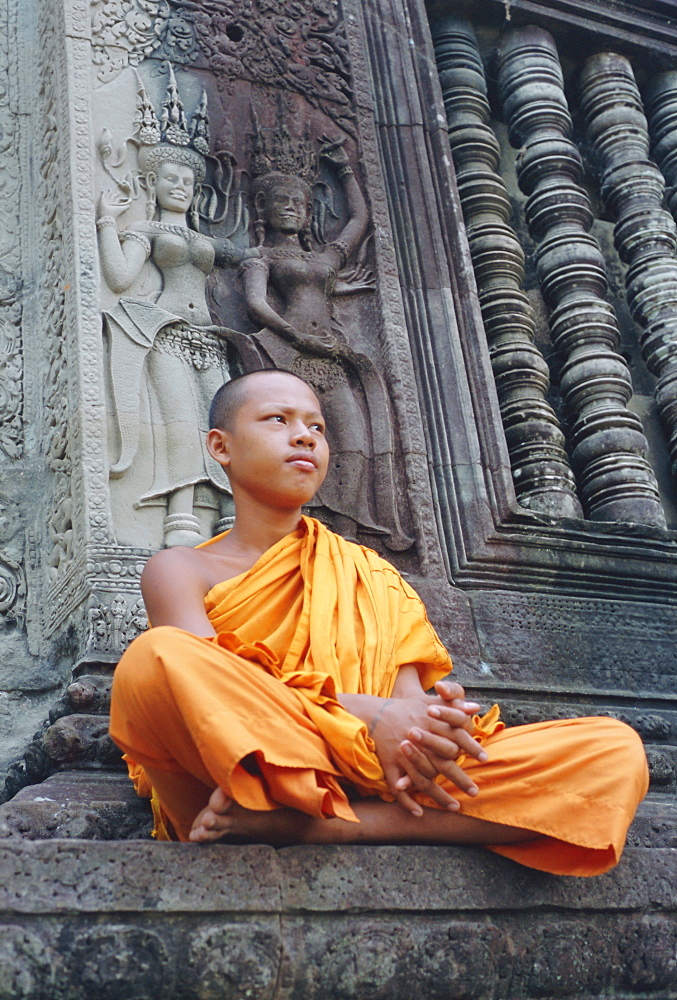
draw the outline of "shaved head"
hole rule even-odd
[[[261,381],[262,376],[282,376],[286,378],[293,378],[305,385],[315,394],[313,387],[303,379],[292,372],[282,369],[263,369],[237,376],[226,383],[216,392],[211,404],[209,414],[209,428],[232,431],[238,410],[256,389],[257,382]]]

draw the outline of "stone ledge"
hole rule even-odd
[[[563,878],[530,871],[481,849],[438,847],[299,847],[276,850],[263,846],[159,844],[147,841],[5,840],[0,846],[0,1000],[240,1000],[423,1000],[509,1000],[604,997],[667,1000],[677,997],[674,957],[677,940],[677,848],[629,848],[617,869],[596,879]]]

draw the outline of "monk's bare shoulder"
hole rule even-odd
[[[155,625],[173,625],[204,635],[206,618],[204,608],[204,598],[210,587],[209,559],[199,550],[178,546],[160,551],[148,560],[141,577],[142,594],[150,620]]]
[[[209,578],[208,565],[208,560],[202,552],[182,545],[161,550],[153,555],[145,565],[141,578],[142,588],[146,586],[156,587],[175,580],[178,576],[184,583],[188,582],[198,584],[204,581],[206,585]],[[207,584],[205,592],[209,589]]]

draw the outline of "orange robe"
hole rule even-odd
[[[288,806],[311,815],[355,820],[348,793],[392,799],[365,724],[342,707],[336,697],[343,692],[390,697],[400,666],[416,664],[424,689],[448,674],[452,662],[428,621],[422,601],[391,565],[370,550],[345,541],[311,518],[303,518],[302,526],[269,549],[249,571],[214,586],[205,599],[206,611],[218,635],[205,639],[172,627],[152,628],[133,642],[116,668],[111,709],[111,735],[124,752],[139,794],[153,796],[158,837],[169,838],[167,818],[179,839],[186,840],[193,820],[217,785],[242,806],[259,811]],[[490,756],[484,764],[463,755],[457,760],[481,789],[475,799],[450,786],[465,815],[535,830],[541,836],[530,842],[489,847],[526,865],[559,874],[593,875],[612,867],[620,857],[628,827],[648,785],[646,762],[640,739],[633,730],[612,718],[576,719],[505,728],[495,707],[476,723],[475,735]],[[421,803],[434,807],[434,802],[419,794]]]

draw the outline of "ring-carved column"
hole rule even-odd
[[[555,413],[545,398],[549,385],[549,369],[534,341],[536,327],[533,309],[522,287],[524,276],[524,253],[508,221],[512,213],[508,194],[498,170],[500,155],[498,142],[489,124],[490,113],[484,71],[473,30],[468,22],[454,18],[443,18],[433,23],[433,36],[448,125],[448,131],[483,319],[511,463],[517,500],[525,507],[559,516],[582,516],[582,510],[575,493],[575,483],[565,450],[565,440]]]
[[[675,250],[677,235],[673,219],[662,207],[665,185],[661,172],[649,158],[649,133],[640,95],[630,63],[625,57],[614,53],[602,53],[589,58],[581,71],[581,108],[586,121],[587,134],[601,162],[601,195],[616,221],[615,243],[622,260],[629,265],[625,276],[627,300],[633,316],[640,328],[642,353],[649,369],[659,379],[654,391],[658,410],[668,436],[673,473],[677,475],[677,257]]]
[[[563,356],[562,391],[572,423],[572,462],[588,517],[600,521],[623,521],[664,525],[655,476],[646,458],[648,447],[639,418],[626,407],[633,392],[628,367],[617,350],[620,338],[615,312],[604,297],[607,287],[604,259],[597,241],[588,233],[594,218],[586,192],[581,186],[582,165],[579,151],[571,139],[572,124],[563,87],[563,79],[554,39],[541,28],[529,27],[508,33],[499,44],[499,88],[513,145],[521,147],[517,160],[519,187],[527,194],[526,219],[536,246],[536,269],[543,296],[550,311],[551,334],[556,348]]]
[[[650,133],[653,145],[653,153],[667,183],[667,203],[673,217],[677,220],[677,72],[671,71],[660,74],[652,79],[645,91],[644,98],[645,111],[649,122]]]

